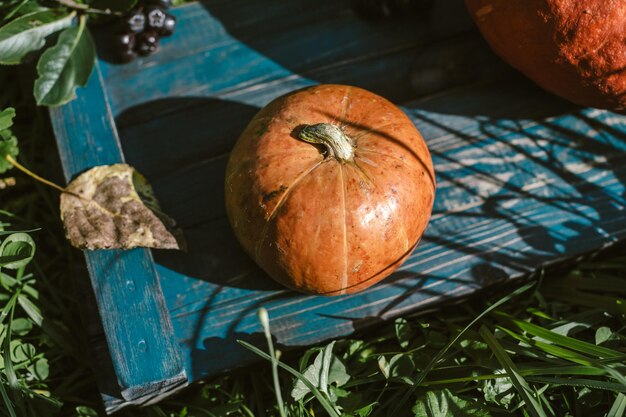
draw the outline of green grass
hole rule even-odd
[[[626,293],[626,257],[615,256],[601,260],[586,261],[566,272],[549,273],[539,281],[522,288],[503,287],[454,305],[446,305],[436,312],[402,318],[372,330],[303,351],[279,353],[267,346],[246,346],[260,356],[261,365],[230,373],[196,385],[156,406],[121,412],[120,416],[170,417],[241,416],[464,416],[624,416],[626,408],[626,309],[623,299]],[[96,416],[101,412],[83,324],[80,320],[80,289],[77,284],[81,255],[66,244],[58,217],[58,194],[17,173],[10,172],[17,184],[0,191],[0,230],[28,230],[37,247],[32,261],[23,268],[0,268],[0,416]],[[22,96],[18,83],[1,83],[11,69],[0,70],[0,84],[17,86],[0,92],[0,109],[11,105],[17,108],[18,117],[14,132],[21,140],[21,161],[47,177],[60,182],[59,165],[45,112],[33,107],[28,96]],[[16,248],[14,255],[25,254]]]

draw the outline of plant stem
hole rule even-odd
[[[341,162],[348,162],[353,160],[354,156],[354,147],[353,140],[344,133],[342,129],[330,123],[319,123],[317,124],[304,126],[298,135],[300,139],[308,143],[324,145],[327,149],[329,156],[334,158]]]
[[[59,4],[76,11],[84,12],[94,14],[98,14],[112,16],[122,16],[122,13],[109,10],[95,9],[91,8],[87,5],[78,3],[72,0],[56,0]]]
[[[275,393],[279,410],[281,417],[287,417],[284,407],[284,403],[282,397],[280,383],[278,377],[278,360],[275,353],[270,330],[269,325],[269,316],[267,310],[264,308],[259,308],[258,315],[266,337],[271,358],[272,372]]]
[[[57,184],[39,176],[28,169],[19,163],[10,155],[6,155],[5,159],[11,164],[15,167],[29,176],[34,179],[53,188],[54,188],[61,192],[66,192],[65,188],[62,187]]]
[[[22,0],[22,1],[18,6],[14,8],[4,17],[3,21],[7,22],[18,12],[20,8],[26,4],[29,0]]]

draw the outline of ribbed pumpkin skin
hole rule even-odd
[[[359,88],[341,85],[319,85],[294,92],[274,100],[256,115],[241,135],[232,152],[227,168],[225,188],[226,207],[230,222],[238,239],[247,253],[275,280],[292,289],[313,294],[336,295],[356,292],[372,285],[391,274],[408,256],[421,238],[431,215],[435,189],[434,173],[431,158],[423,138],[406,115],[386,99]],[[332,123],[340,127],[356,143],[354,161],[344,163],[326,155],[324,148],[298,139],[298,131],[304,126],[319,123]]]
[[[580,105],[604,108],[622,112],[626,109],[626,0],[466,0],[469,11],[492,49],[506,61],[545,89]]]

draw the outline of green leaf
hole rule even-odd
[[[547,342],[555,344],[571,350],[580,352],[590,356],[596,356],[602,358],[620,357],[624,355],[617,351],[589,343],[567,336],[561,335],[537,325],[527,322],[515,319],[508,315],[501,312],[496,314],[507,318],[509,322],[521,330]]]
[[[414,362],[409,354],[395,354],[388,362],[384,356],[380,356],[378,359],[378,365],[381,372],[386,379],[396,378],[412,386],[413,382],[410,378],[416,368]]]
[[[401,410],[411,396],[424,380],[430,371],[435,368],[437,364],[443,357],[450,348],[454,345],[468,332],[470,328],[488,314],[502,305],[521,294],[529,290],[535,286],[535,281],[522,286],[500,299],[484,310],[469,323],[436,354],[422,370],[414,381],[412,388],[405,393],[395,406],[395,408],[390,412],[395,415]]]
[[[378,367],[385,379],[389,379],[390,375],[390,367],[389,363],[384,356],[381,355],[378,359],[377,361]]]
[[[529,381],[548,385],[552,387],[561,386],[567,386],[591,388],[597,390],[603,390],[619,392],[626,392],[626,385],[618,383],[590,379],[576,378],[566,378],[538,377],[533,376],[525,378]]]
[[[21,317],[14,320],[12,324],[12,331],[14,335],[20,336],[24,336],[29,333],[32,329],[33,325],[32,321],[26,318]]]
[[[356,417],[367,417],[372,413],[374,406],[378,405],[377,401],[372,403],[368,404],[358,409],[354,410],[353,410],[351,414]]]
[[[530,414],[534,417],[547,417],[533,391],[519,372],[507,353],[502,347],[493,334],[483,325],[479,331],[481,336],[489,346],[497,359],[509,377],[512,383],[524,401]]]
[[[35,82],[34,93],[38,105],[56,106],[61,105],[75,98],[75,87],[86,85],[95,63],[96,54],[94,41],[85,25],[85,20],[83,16],[78,26],[65,29],[61,34],[56,44],[42,54],[37,65],[37,69],[39,76]]]
[[[9,269],[18,269],[27,265],[32,259],[35,253],[35,243],[29,235],[25,233],[14,233],[5,239],[0,246],[0,266]]]
[[[0,135],[0,174],[2,174],[14,167],[10,162],[6,160],[7,155],[15,158],[20,152],[17,146],[17,139],[14,135],[5,140]]]
[[[496,378],[498,379],[485,380],[483,387],[483,393],[485,401],[502,406],[503,408],[508,409],[511,404],[515,394],[513,390],[514,387],[509,378]],[[504,370],[495,370],[494,374],[504,374]]]
[[[28,368],[28,370],[31,374],[34,379],[41,381],[45,381],[49,376],[49,364],[47,359],[43,358],[39,358],[32,364]]]
[[[39,308],[30,300],[22,294],[20,294],[17,299],[18,303],[26,313],[30,319],[36,325],[41,327],[43,324],[43,317]]]
[[[12,7],[10,12],[5,16],[4,21],[7,22],[21,16],[23,16],[31,13],[45,11],[50,9],[44,6],[35,0],[20,0],[16,6]]]
[[[74,18],[74,13],[68,14],[58,9],[56,10],[50,10],[40,11],[24,15],[12,21],[0,28],[0,64],[11,65],[19,64],[25,56],[29,53],[40,49],[44,46],[46,37],[69,26]]]
[[[291,374],[303,382],[306,387],[310,390],[328,414],[332,417],[339,417],[339,414],[335,408],[318,388],[301,373],[289,366],[279,361],[277,361],[278,366]],[[238,343],[260,356],[270,361],[273,360],[271,356],[247,342],[241,340],[237,340]]]
[[[626,410],[626,395],[621,393],[617,395],[617,396],[610,410],[607,415],[607,417],[624,417]]]
[[[491,414],[477,404],[462,399],[454,395],[447,389],[440,391],[428,391],[425,398],[418,400],[412,409],[415,417],[491,417]]]
[[[339,399],[338,403],[342,408],[342,416],[347,417],[368,417],[372,412],[375,406],[380,403],[371,400],[366,393],[355,392],[351,392],[349,396]]]
[[[321,351],[319,352],[314,361],[304,372],[304,377],[322,392],[328,394],[328,386],[333,383],[337,386],[341,386],[348,382],[350,377],[347,373],[345,366],[332,352],[335,343],[334,341],[329,344]],[[301,379],[298,379],[295,384],[292,390],[291,395],[294,400],[299,401],[307,394],[311,392]]]
[[[89,407],[83,406],[79,406],[75,408],[75,409],[77,416],[78,417],[98,417],[98,415],[97,411]]]
[[[19,363],[31,360],[36,354],[36,349],[32,344],[28,343],[24,343],[19,340],[12,340],[10,345],[11,347],[11,357],[14,363]]]
[[[413,332],[411,327],[409,323],[406,319],[402,318],[395,319],[395,328],[396,336],[401,347],[404,349],[408,348],[413,336]]]
[[[599,328],[598,328],[595,333],[595,341],[596,345],[599,345],[603,343],[612,339],[613,333],[609,327],[604,326]]]
[[[15,116],[15,109],[10,107],[0,111],[0,131],[3,130],[10,128],[13,124],[13,120]]]
[[[16,158],[19,152],[17,140],[8,129],[13,125],[13,120],[15,116],[15,108],[6,108],[0,112],[0,174],[1,174],[12,168],[12,164],[7,161],[7,156],[14,158]]]
[[[522,342],[526,346],[536,347],[544,352],[557,357],[561,359],[577,363],[584,365],[591,366],[593,362],[593,358],[569,349],[564,348],[554,344],[544,342],[537,339],[532,339],[524,335],[516,333],[508,329],[501,326],[497,326],[497,329]]]

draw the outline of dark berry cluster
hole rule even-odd
[[[144,56],[155,53],[159,48],[160,38],[172,35],[176,26],[176,18],[166,11],[172,4],[171,0],[143,0],[141,5],[133,10],[123,18],[119,29],[114,39],[114,49],[117,59],[122,62],[128,62],[134,59],[137,54]]]

